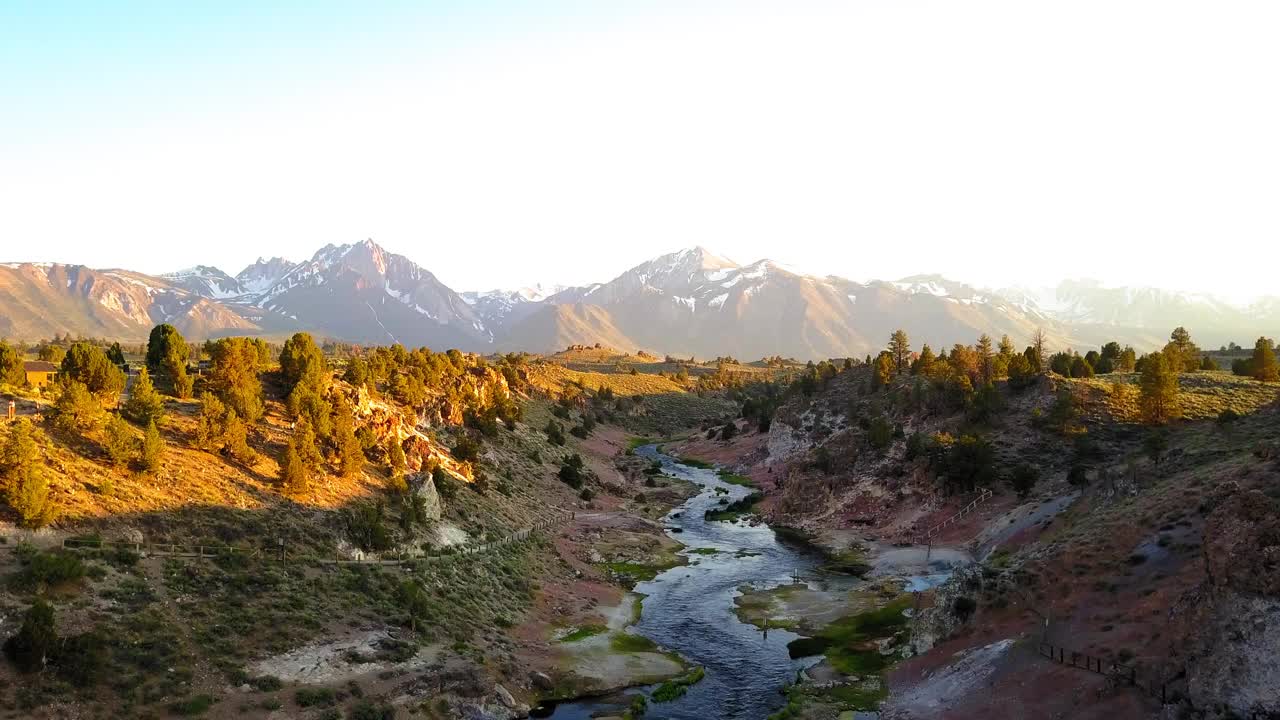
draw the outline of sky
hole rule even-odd
[[[469,2],[84,2],[0,0],[0,260],[69,262],[158,273],[201,263],[234,273],[259,256],[308,257],[323,245],[370,239],[421,264],[457,290],[605,280],[652,256],[699,244],[742,263],[768,257],[811,272],[863,279],[935,273],[990,287],[1048,284],[1070,277],[1218,293],[1236,299],[1275,293],[1280,235],[1280,2],[1085,1],[1067,3],[895,0]]]

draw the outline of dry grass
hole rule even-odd
[[[1240,415],[1250,414],[1276,401],[1280,396],[1280,385],[1265,383],[1220,371],[1206,372],[1180,374],[1180,398],[1183,416],[1187,420],[1216,419],[1223,411],[1230,410]],[[1138,422],[1140,418],[1138,384],[1140,377],[1137,373],[1116,373],[1084,380],[1067,380],[1082,390],[1087,403],[1104,406],[1112,419],[1121,422]]]

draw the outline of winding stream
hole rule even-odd
[[[667,570],[651,581],[639,583],[634,590],[645,595],[641,620],[632,629],[705,669],[705,678],[676,701],[651,706],[648,716],[674,719],[705,720],[712,718],[762,719],[785,704],[780,689],[817,658],[791,660],[786,645],[798,635],[779,629],[764,632],[737,619],[733,600],[742,584],[766,587],[789,583],[793,572],[809,573],[822,561],[813,553],[781,542],[770,528],[735,522],[708,522],[703,518],[706,510],[720,508],[722,497],[733,503],[753,490],[721,481],[715,470],[692,467],[663,454],[653,444],[636,448],[636,454],[661,463],[665,474],[698,484],[704,490],[668,515],[666,522],[672,537],[687,546],[691,564]],[[550,716],[559,720],[576,720],[619,711],[617,701],[582,701],[558,705]],[[707,555],[690,552],[701,547],[718,551]]]

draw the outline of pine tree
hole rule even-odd
[[[291,391],[299,384],[312,385],[318,391],[323,390],[327,384],[327,370],[323,354],[309,333],[299,332],[290,337],[284,345],[279,358],[282,376]]]
[[[221,441],[227,411],[226,407],[217,397],[205,391],[201,396],[201,410],[197,426],[195,444],[200,448],[207,451],[212,451],[217,449]]]
[[[931,347],[927,343],[923,345],[917,358],[912,365],[912,374],[928,376],[932,370],[933,366],[937,359]]]
[[[69,431],[86,430],[98,424],[102,414],[102,406],[84,384],[70,377],[59,378],[57,386],[58,396],[55,405],[56,416],[55,421],[59,428]]]
[[[888,348],[893,364],[893,369],[895,374],[900,374],[908,369],[911,351],[908,337],[904,330],[898,329],[892,334]]]
[[[22,354],[5,342],[0,340],[0,385],[9,385],[15,387],[20,387],[26,384],[26,376],[24,371]]]
[[[153,328],[149,337],[146,354],[146,366],[165,392],[179,398],[187,398],[191,396],[192,382],[186,370],[191,353],[191,348],[176,328],[168,324],[162,324]]]
[[[1200,350],[1192,340],[1189,332],[1181,326],[1171,332],[1170,341],[1161,352],[1166,356],[1168,368],[1173,372],[1194,372],[1200,368]]]
[[[163,400],[155,389],[150,378],[150,372],[145,368],[141,368],[124,408],[125,415],[134,422],[144,426],[150,423],[162,423],[164,418],[164,411]]]
[[[1250,366],[1255,379],[1266,382],[1273,382],[1280,381],[1280,367],[1277,363],[1274,344],[1270,338],[1260,337],[1255,344]]]
[[[144,435],[141,448],[141,465],[146,472],[155,472],[160,469],[165,450],[164,442],[154,421],[148,423]]]
[[[984,333],[979,336],[976,348],[978,378],[982,386],[990,384],[995,376],[995,358],[990,337]]]
[[[228,410],[224,419],[220,439],[223,450],[238,462],[247,465],[253,464],[256,460],[257,454],[247,443],[247,428],[234,411]]]
[[[14,424],[7,437],[0,460],[0,467],[3,471],[4,489],[8,502],[18,513],[25,525],[35,528],[46,526],[56,518],[59,510],[50,494],[48,483],[43,475],[34,430],[29,420],[23,418]]]
[[[224,338],[206,346],[211,356],[211,366],[209,374],[209,386],[222,402],[235,411],[240,418],[251,425],[260,419],[264,411],[262,386],[258,377],[261,361],[259,344],[247,338]]]
[[[874,388],[881,388],[889,385],[892,379],[895,365],[891,353],[887,352],[881,352],[876,358],[872,368],[872,384]]]
[[[342,395],[338,393],[333,416],[333,441],[339,458],[339,474],[344,477],[351,477],[355,475],[363,468],[364,460],[363,450],[355,432],[355,421],[350,404]]]
[[[281,484],[285,491],[294,494],[302,494],[310,489],[310,475],[299,456],[295,446],[295,438],[291,438],[280,462],[280,473]]]
[[[118,395],[125,386],[125,377],[123,372],[107,358],[102,349],[85,341],[80,341],[73,344],[61,362],[60,377],[80,382],[95,396],[105,399]]]
[[[1151,424],[1163,424],[1180,416],[1178,380],[1176,370],[1170,368],[1165,353],[1153,353],[1145,361],[1140,382],[1140,404],[1143,420]]]
[[[393,478],[399,478],[403,476],[407,469],[407,463],[404,451],[398,439],[392,438],[388,446],[388,461],[391,474]]]
[[[122,348],[118,342],[113,342],[107,351],[107,359],[123,371],[127,372],[127,363]]]
[[[1136,352],[1132,347],[1126,346],[1121,352],[1116,363],[1116,369],[1122,372],[1132,372],[1135,370],[1137,358]]]
[[[323,458],[317,446],[317,439],[314,431],[308,419],[304,418],[296,422],[291,442],[295,452],[309,474],[322,470]]]
[[[105,448],[112,463],[118,466],[127,465],[133,458],[136,447],[136,440],[131,429],[126,421],[119,415],[113,413],[109,416],[105,429]]]

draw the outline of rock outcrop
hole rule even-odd
[[[1175,663],[1186,670],[1186,700],[1205,717],[1280,717],[1280,579],[1280,504],[1256,490],[1245,492],[1230,487],[1207,520],[1204,545],[1207,580],[1185,597],[1174,617],[1175,626],[1184,633],[1185,645]]]

